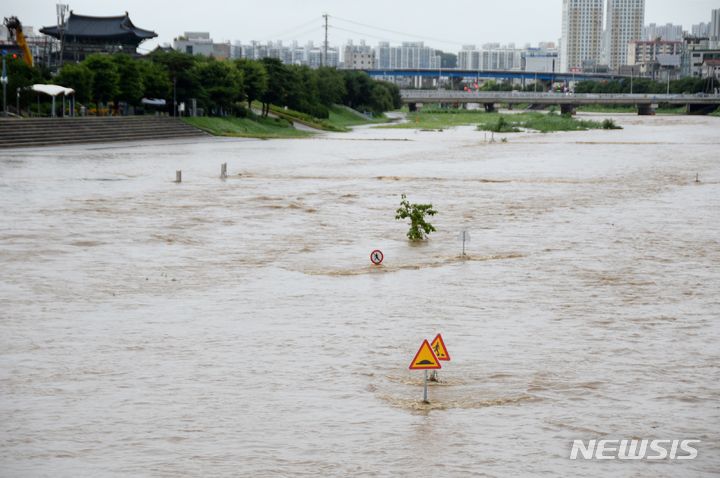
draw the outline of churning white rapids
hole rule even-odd
[[[484,142],[485,134],[467,126],[439,132],[366,128],[308,139],[267,141],[211,138],[193,142],[170,141],[0,150],[0,475],[9,477],[146,476],[577,476],[656,477],[712,476],[720,465],[720,117],[614,116],[624,130],[507,135],[507,142]],[[573,439],[700,439],[695,460],[569,460]],[[429,404],[422,403],[422,373],[407,369],[422,340],[440,332],[451,356],[429,389]],[[437,229],[426,243],[410,244],[405,237],[408,225],[393,218],[403,192],[412,202],[432,203],[438,213],[431,221]],[[379,268],[370,264],[370,252],[377,247],[386,258]],[[458,235],[465,229],[471,238],[463,259]],[[219,179],[220,166],[227,161],[229,179]],[[182,170],[183,182],[175,185],[175,170]]]

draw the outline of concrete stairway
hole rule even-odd
[[[0,119],[0,148],[88,143],[148,140],[150,139],[185,138],[208,136],[205,132],[189,125],[176,118],[155,116],[129,116],[121,117],[43,118],[21,119]]]

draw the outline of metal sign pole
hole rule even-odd
[[[462,235],[463,235],[462,255],[465,256],[465,247],[466,235],[466,231],[463,231]]]
[[[428,370],[424,370],[424,389],[423,400],[425,403],[429,403],[428,401],[427,394],[428,373],[427,371]]]

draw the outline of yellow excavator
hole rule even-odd
[[[14,37],[15,41],[22,51],[23,55],[23,59],[28,66],[32,67],[33,63],[33,59],[22,29],[22,25],[18,18],[14,16],[4,19],[4,24],[8,29],[12,36]]]

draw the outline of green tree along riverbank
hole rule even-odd
[[[20,59],[8,59],[11,91],[21,88],[21,113],[46,116],[49,112],[48,99],[41,98],[43,106],[38,108],[36,94],[23,89],[35,83],[54,83],[75,89],[77,102],[88,107],[91,114],[126,114],[132,107],[136,112],[159,111],[173,115],[173,105],[184,103],[186,115],[194,99],[203,116],[246,119],[234,125],[258,122],[258,116],[252,114],[253,102],[260,102],[261,117],[267,118],[272,112],[302,115],[309,123],[316,122],[327,129],[343,131],[348,125],[374,121],[340,109],[335,105],[342,105],[381,119],[384,112],[401,107],[400,91],[396,85],[372,79],[363,72],[338,70],[326,67],[314,69],[304,66],[286,65],[275,59],[251,60],[219,60],[172,51],[157,50],[143,57],[135,58],[125,54],[94,54],[79,63],[67,63],[54,78],[49,72],[26,66]],[[153,109],[142,105],[142,98],[164,99],[167,106]],[[273,122],[262,122],[255,126],[262,129]],[[248,128],[248,133],[257,128]]]
[[[714,81],[710,78],[703,78],[688,77],[675,80],[672,80],[668,83],[664,81],[656,81],[645,78],[624,78],[620,80],[596,81],[579,81],[575,86],[574,93],[582,93],[628,94],[632,92],[634,94],[665,94],[669,91],[670,94],[684,94],[711,93],[717,85],[717,81]]]

